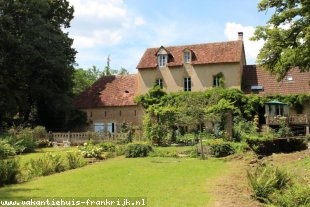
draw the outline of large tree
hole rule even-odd
[[[5,121],[11,122],[14,117],[27,124],[32,117],[38,123],[43,124],[51,129],[58,129],[63,126],[66,119],[65,113],[70,110],[72,90],[72,75],[74,70],[73,65],[75,61],[76,52],[72,47],[73,41],[63,29],[70,27],[70,22],[73,18],[73,14],[74,10],[67,0],[0,0],[0,118],[0,122]]]
[[[261,26],[257,27],[253,40],[257,40],[264,39],[265,43],[258,56],[257,62],[272,73],[277,75],[278,79],[282,79],[292,67],[299,67],[301,71],[309,71],[310,61],[310,0],[261,0],[258,6],[259,11],[274,11],[274,13],[268,22],[266,26]]]

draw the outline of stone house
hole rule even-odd
[[[310,93],[310,72],[304,73],[300,73],[297,68],[293,69],[282,82],[277,82],[275,77],[255,66],[246,65],[246,60],[243,42],[243,32],[238,33],[239,38],[235,41],[190,45],[167,47],[162,46],[158,48],[148,48],[142,57],[137,67],[137,74],[121,76],[112,76],[102,77],[89,88],[76,98],[76,106],[87,113],[87,116],[89,125],[87,130],[109,132],[113,133],[118,131],[120,125],[125,122],[129,123],[134,126],[141,126],[144,113],[142,106],[137,105],[134,101],[134,97],[138,95],[147,93],[150,88],[155,84],[160,85],[166,92],[189,91],[203,91],[209,88],[223,86],[226,88],[236,88],[242,90],[247,94],[253,93],[263,96],[268,95],[283,94]],[[307,120],[301,124],[305,129],[309,126],[310,104],[303,107],[302,114],[306,114]],[[271,115],[270,113],[263,124],[270,125],[270,119]],[[299,114],[293,109],[289,109],[290,115]],[[260,115],[264,118],[265,112],[263,108]]]

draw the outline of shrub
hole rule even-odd
[[[36,143],[34,139],[33,138],[32,132],[30,128],[24,128],[26,129],[22,129],[17,136],[17,142],[26,149],[23,150],[23,152],[34,152],[36,147]]]
[[[224,157],[235,153],[235,150],[231,143],[231,142],[224,141],[223,139],[209,139],[204,141],[204,145],[207,145],[209,148],[208,152],[211,156],[218,157]]]
[[[273,153],[282,152],[290,152],[302,150],[307,149],[307,144],[304,140],[295,138],[283,139],[274,139],[267,137],[263,136],[265,137],[256,137],[252,138],[252,137],[246,139],[246,141],[251,149],[256,153],[262,155],[269,155]]]
[[[252,190],[253,194],[252,196],[256,199],[262,202],[269,202],[271,194],[275,192],[276,190],[280,190],[287,186],[288,185],[290,181],[290,177],[289,176],[285,171],[278,168],[273,168],[270,166],[258,166],[255,170],[254,172],[247,172],[247,176],[249,181],[249,184]]]
[[[68,168],[71,169],[75,169],[86,165],[87,164],[85,160],[83,158],[81,154],[77,152],[67,152],[66,156],[67,158],[68,164]]]
[[[273,202],[276,206],[286,207],[305,206],[303,207],[310,206],[310,185],[300,184],[298,185],[294,185],[283,192],[279,192],[276,194],[274,199]]]
[[[82,155],[86,158],[90,158],[103,159],[102,154],[103,150],[102,147],[94,145],[91,141],[90,141],[86,143],[85,142],[83,146],[79,146],[78,148]]]
[[[142,157],[146,157],[151,150],[152,152],[152,147],[150,145],[143,143],[130,143],[126,146],[125,153],[125,157],[129,158]]]
[[[116,150],[116,145],[114,143],[108,142],[102,142],[104,143],[100,143],[99,145],[102,149],[102,151],[107,152],[115,152]]]
[[[48,135],[46,130],[45,127],[41,126],[36,126],[32,131],[33,138],[36,140],[43,140],[41,139],[45,140],[48,139]]]
[[[20,170],[19,161],[16,159],[8,159],[4,160],[0,160],[0,186],[7,184],[17,183],[17,177],[20,172]]]
[[[235,151],[231,144],[227,142],[223,142],[225,143],[221,143],[210,145],[210,154],[215,157],[224,157],[235,153]]]
[[[66,167],[63,159],[61,155],[59,154],[46,153],[45,155],[37,159],[31,159],[29,163],[28,164],[28,169],[30,176],[34,177],[35,176],[46,176],[51,174],[60,172],[65,171]]]
[[[0,159],[5,159],[11,156],[14,156],[16,153],[15,149],[5,140],[0,140]]]
[[[116,148],[116,153],[115,151],[116,155],[116,156],[120,156],[125,154],[126,145],[117,145]]]

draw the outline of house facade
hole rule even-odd
[[[121,124],[125,122],[135,126],[142,126],[144,111],[143,107],[134,103],[134,97],[148,92],[155,84],[160,85],[166,92],[191,91],[203,91],[209,88],[221,86],[227,88],[235,88],[243,91],[247,94],[256,94],[260,96],[272,96],[278,94],[286,95],[293,94],[310,94],[310,72],[300,73],[299,68],[294,68],[283,81],[277,82],[275,77],[271,75],[267,72],[255,66],[246,65],[246,60],[243,42],[243,32],[238,33],[239,38],[235,41],[190,45],[167,47],[162,46],[158,48],[148,48],[142,57],[137,67],[137,74],[121,76],[112,76],[102,77],[89,88],[77,97],[75,105],[87,114],[88,122],[87,130],[101,132],[118,132]],[[293,108],[284,109],[282,115],[287,112],[288,117],[294,127],[299,127],[303,128],[305,132],[309,133],[310,108],[310,103],[306,103],[301,112]],[[262,117],[266,117],[262,123],[272,127],[276,122],[271,122],[277,114],[276,106],[270,105],[266,105],[265,109],[261,113]],[[304,121],[302,117],[306,117]]]
[[[241,83],[243,68],[246,63],[243,42],[243,33],[239,33],[239,40],[235,41],[203,44],[178,46],[170,47],[150,48],[146,50],[137,67],[138,70],[139,94],[144,94],[156,84],[159,84],[166,92],[189,91],[202,91],[212,87],[216,87],[222,85],[227,88],[236,88],[241,90]]]

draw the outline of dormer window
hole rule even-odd
[[[190,63],[191,61],[191,55],[190,51],[184,51],[184,55],[183,60],[184,58],[184,63]]]
[[[168,55],[160,55],[162,54],[158,55],[158,63],[159,67],[165,67],[167,65]]]

